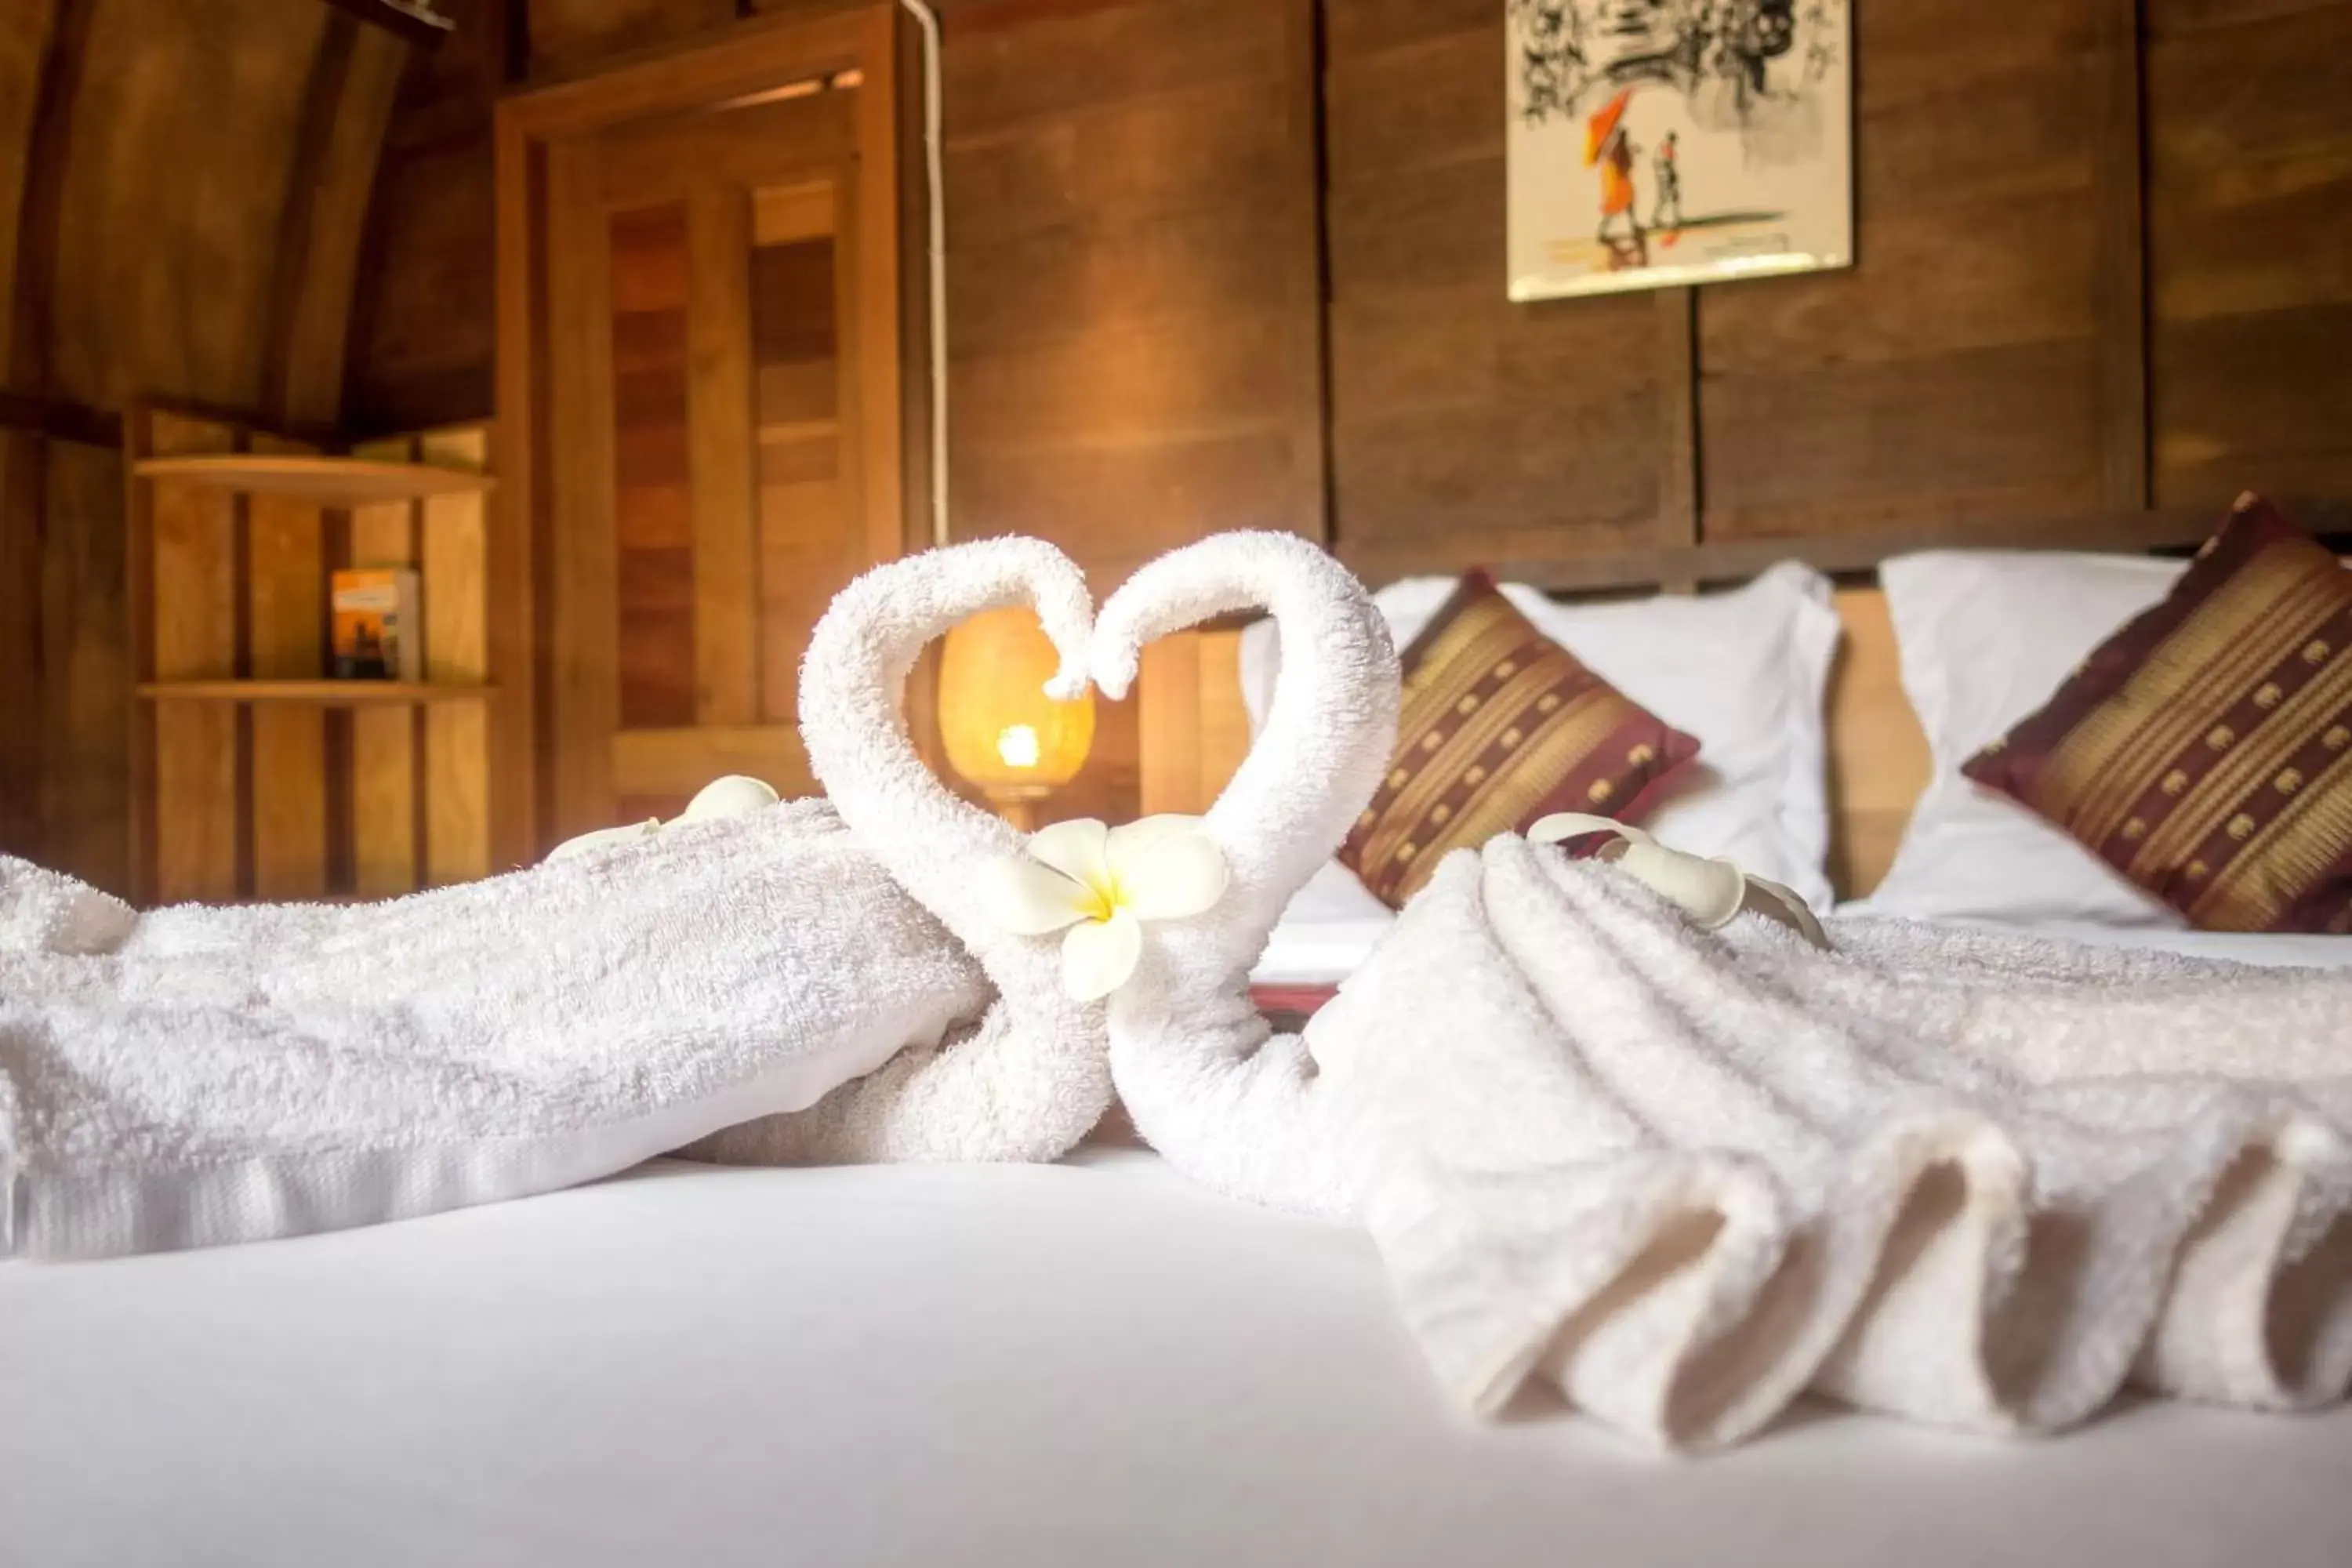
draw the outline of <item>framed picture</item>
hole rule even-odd
[[[1514,301],[1618,291],[1849,266],[1853,254],[1850,0],[1507,0],[1508,294]]]

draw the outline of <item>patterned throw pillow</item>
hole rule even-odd
[[[2352,931],[2352,574],[2258,498],[2245,495],[2165,601],[2137,617],[2093,652],[2043,708],[1967,763],[1965,774],[2026,805],[2206,930]]]
[[[1631,818],[1654,786],[1697,752],[1698,744],[1628,699],[1520,616],[1485,572],[1473,571],[1402,654],[1403,693],[1397,744],[1389,772],[1339,855],[1374,894],[1401,908],[1448,850],[1528,826],[1542,816],[1569,809]]]

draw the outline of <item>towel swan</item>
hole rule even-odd
[[[1290,533],[1239,532],[1217,535],[1150,562],[1111,595],[1097,616],[1093,676],[1108,696],[1122,698],[1138,676],[1143,645],[1220,615],[1255,608],[1272,613],[1280,640],[1281,671],[1262,733],[1203,820],[1230,868],[1226,896],[1208,916],[1165,929],[1133,981],[1111,997],[1108,1025],[1111,1073],[1141,1135],[1186,1174],[1227,1194],[1310,1213],[1342,1215],[1351,1207],[1314,1085],[1315,1063],[1301,1036],[1275,1034],[1249,998],[1246,977],[1288,900],[1339,847],[1389,764],[1400,700],[1397,657],[1385,622],[1358,581],[1323,550]]]
[[[1048,693],[1072,699],[1085,689],[1092,604],[1080,571],[1060,552],[1039,541],[1007,538],[938,549],[875,568],[844,589],[819,621],[803,662],[800,720],[812,769],[847,827],[905,892],[936,917],[994,985],[986,1012],[940,1045],[911,1044],[874,1072],[843,1086],[810,1110],[730,1128],[686,1150],[689,1156],[738,1163],[828,1163],[880,1161],[1054,1161],[1093,1129],[1112,1098],[1101,1006],[1067,998],[1051,947],[1001,930],[980,898],[981,871],[1018,849],[1022,837],[1009,824],[950,793],[908,742],[896,696],[927,644],[983,610],[1023,603],[1036,610],[1062,660]]]
[[[1910,1418],[1990,1432],[2053,1430],[2088,1418],[2132,1376],[2165,1394],[2269,1409],[2304,1408],[2341,1398],[2352,1369],[2351,976],[2270,973],[1881,921],[1843,923],[1830,952],[1818,928],[1716,886],[1719,908],[1676,877],[1701,865],[1649,844],[1619,867],[1577,862],[1517,834],[1450,857],[1303,1037],[1273,1036],[1246,1000],[1246,973],[1278,913],[1369,798],[1390,746],[1381,693],[1396,683],[1370,602],[1346,574],[1296,542],[1227,537],[1155,562],[1101,607],[1093,659],[1106,691],[1123,690],[1149,638],[1245,604],[1272,608],[1282,637],[1281,680],[1263,734],[1207,821],[1234,865],[1234,899],[1206,920],[1164,931],[1108,1017],[1112,1071],[1141,1131],[1176,1167],[1230,1195],[1362,1223],[1381,1250],[1407,1318],[1443,1383],[1471,1410],[1493,1415],[1532,1380],[1661,1447],[1716,1447],[1755,1433],[1807,1387]]]

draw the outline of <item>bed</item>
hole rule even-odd
[[[1065,1166],[757,1172],[661,1163],[593,1187],[433,1219],[261,1246],[10,1272],[0,1283],[0,1502],[11,1564],[415,1564],[1155,1563],[1914,1563],[2339,1564],[2352,1529],[2352,1410],[2295,1421],[2148,1404],[2052,1445],[1995,1444],[1826,1411],[1717,1459],[1664,1463],[1595,1426],[1534,1407],[1483,1428],[1444,1407],[1397,1321],[1371,1247],[1349,1230],[1227,1204],[1177,1179],[1148,1153],[1097,1142]]]
[[[1959,1563],[2340,1564],[2352,1532],[2352,1408],[2290,1420],[2158,1403],[2131,1404],[2057,1443],[2002,1444],[1811,1406],[1733,1454],[1672,1463],[1528,1395],[1495,1426],[1474,1424],[1443,1400],[1397,1315],[1374,1247],[1352,1228],[1282,1215],[1216,1198],[1109,1125],[1056,1167],[919,1166],[761,1171],[659,1162],[610,1181],[535,1200],[268,1245],[0,1272],[0,1559],[12,1563]],[[1847,651],[1831,691],[1834,867],[1841,893],[1865,894],[1885,873],[1929,763],[1894,667],[1883,595],[1853,585],[1835,596]],[[1145,677],[1146,809],[1196,809],[1248,736],[1228,689],[1230,633],[1171,639]],[[1271,1003],[1302,1009],[1361,961],[1393,917],[1343,879],[1318,879],[1278,930],[1255,975]],[[2352,940],[2084,927],[2072,934],[2264,963],[2352,966]]]

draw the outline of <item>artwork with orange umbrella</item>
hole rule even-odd
[[[1508,0],[1508,290],[1515,300],[1656,287],[1849,265],[1852,252],[1850,22],[1847,0]]]

